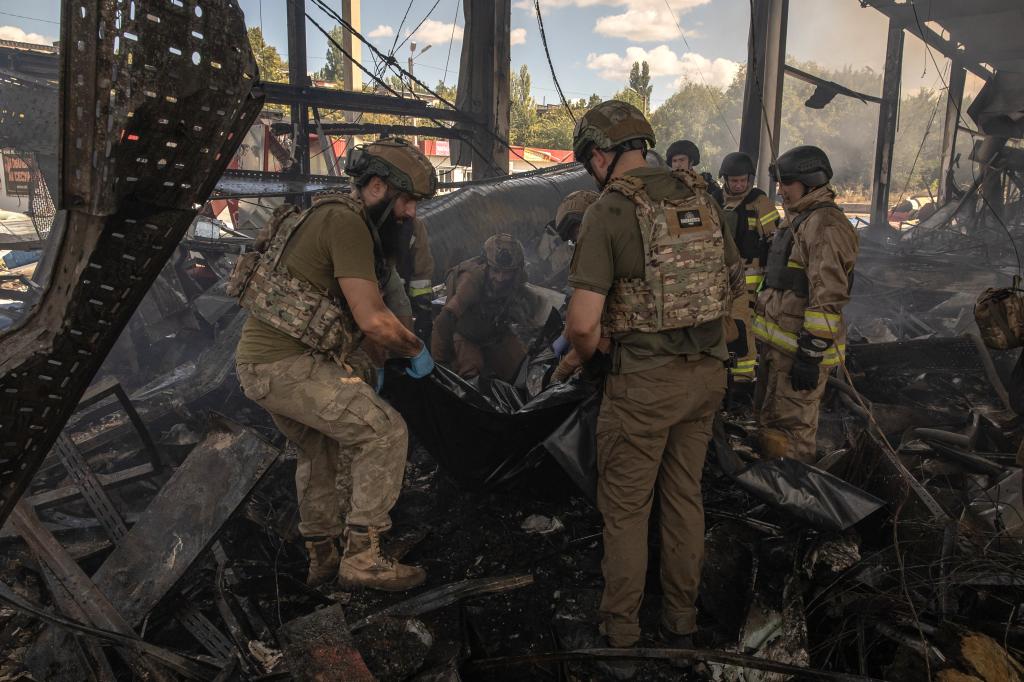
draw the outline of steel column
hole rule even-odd
[[[944,121],[942,155],[939,189],[939,205],[943,205],[951,199],[954,187],[952,171],[955,160],[956,144],[967,70],[958,61],[952,61],[948,87],[945,117]]]
[[[887,46],[883,78],[882,102],[879,106],[879,118],[873,174],[870,222],[868,231],[884,237],[889,229],[888,216],[888,208],[891,183],[893,151],[898,119],[905,34],[903,24],[894,19],[890,19],[888,31]]]
[[[779,153],[782,96],[788,17],[788,0],[768,0],[765,57],[763,77],[763,93],[761,113],[761,128],[757,161],[757,184],[764,189],[770,197],[774,197],[774,184],[770,180],[769,166]]]
[[[287,0],[287,43],[289,74],[289,85],[303,87],[308,86],[306,33],[305,0]],[[297,102],[291,105],[290,115],[292,124],[294,145],[293,155],[299,174],[310,174],[309,138],[308,133],[309,111],[305,103]]]

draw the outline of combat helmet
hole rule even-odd
[[[525,267],[525,254],[522,244],[510,234],[504,233],[499,233],[487,239],[483,247],[483,256],[489,268],[499,271],[519,271]]]
[[[641,111],[629,103],[617,100],[608,100],[595,106],[582,115],[577,122],[573,134],[573,151],[576,160],[587,165],[593,149],[609,150],[617,148],[645,150],[655,146],[656,141],[653,129]]]
[[[599,197],[599,193],[588,190],[579,190],[571,193],[565,197],[558,207],[554,224],[555,230],[563,241],[571,241],[575,231],[581,221],[585,212]]]
[[[423,153],[405,140],[400,138],[386,138],[364,145],[358,145],[350,149],[346,158],[345,173],[356,178],[373,175],[380,177],[397,190],[408,193],[417,200],[431,197],[437,191],[437,177],[433,166]]]
[[[794,147],[778,157],[777,161],[770,166],[770,172],[773,179],[778,182],[787,183],[797,181],[811,189],[826,185],[833,176],[833,172],[828,158],[825,152],[818,147],[809,145]]]
[[[671,166],[672,160],[675,156],[684,155],[689,159],[691,167],[695,167],[699,165],[701,159],[699,150],[696,144],[689,140],[678,140],[669,145],[665,157],[666,165]]]
[[[733,152],[728,154],[724,157],[720,167],[718,175],[722,177],[749,176],[756,175],[756,171],[753,161],[750,156],[742,152]]]

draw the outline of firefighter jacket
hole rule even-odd
[[[400,277],[405,281],[410,299],[432,294],[433,272],[435,267],[425,223],[417,217],[413,219],[405,221],[402,230],[398,253],[394,264]]]
[[[603,334],[608,335],[634,331],[651,333],[691,327],[722,318],[728,314],[732,300],[729,274],[725,258],[725,242],[718,208],[699,177],[687,171],[677,171],[672,174],[691,189],[689,196],[656,202],[647,194],[642,180],[628,175],[612,180],[604,191],[621,193],[633,202],[642,239],[645,258],[644,278],[616,280],[608,293],[602,322]]]
[[[762,342],[791,355],[796,353],[798,337],[802,331],[834,342],[822,361],[822,366],[834,366],[841,363],[845,354],[845,328],[842,317],[842,309],[849,300],[858,248],[858,236],[843,212],[834,203],[835,193],[831,186],[824,186],[809,193],[786,208],[786,221],[773,239],[762,290],[756,302],[753,323],[755,336]]]
[[[774,204],[763,191],[757,188],[752,188],[745,193],[736,195],[725,193],[725,210],[736,212],[736,230],[734,238],[744,264],[746,285],[751,292],[756,291],[763,280],[771,236],[775,233],[780,221],[780,216]]]

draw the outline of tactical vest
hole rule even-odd
[[[229,279],[227,294],[239,297],[239,304],[258,320],[299,341],[313,350],[331,355],[341,361],[359,346],[363,336],[345,302],[309,282],[291,275],[281,261],[287,246],[310,213],[324,203],[339,203],[361,216],[363,209],[361,202],[347,195],[333,194],[317,200],[313,208],[300,212],[295,206],[282,206],[277,209],[258,240],[257,249],[240,256]],[[379,238],[374,234],[375,261],[379,261]],[[379,277],[382,268],[376,267]]]
[[[756,259],[764,263],[768,255],[770,242],[759,228],[751,229],[749,221],[752,216],[759,224],[759,218],[749,206],[758,198],[765,195],[763,191],[757,188],[752,188],[747,194],[734,208],[725,210],[735,212],[737,222],[734,240],[742,258],[748,263]]]
[[[776,232],[769,251],[765,275],[764,287],[792,291],[805,298],[809,296],[809,283],[804,266],[791,265],[790,257],[794,246],[795,234],[804,221],[816,210],[829,207],[839,209],[835,202],[821,202],[813,205]]]
[[[604,190],[621,193],[634,203],[645,255],[645,273],[643,278],[615,280],[608,294],[602,321],[605,332],[612,334],[631,331],[656,332],[690,327],[722,318],[727,314],[730,286],[725,260],[725,244],[717,210],[698,177],[690,171],[675,171],[672,175],[694,191],[688,198],[654,202],[647,193],[641,180],[628,176],[612,180]]]

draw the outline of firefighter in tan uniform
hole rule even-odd
[[[763,191],[753,185],[756,172],[752,159],[744,153],[734,152],[724,157],[719,171],[724,187],[724,210],[732,212],[736,219],[735,231],[733,237],[744,264],[747,296],[736,301],[737,310],[733,312],[734,319],[744,319],[744,313],[748,317],[755,304],[758,290],[764,278],[764,272],[770,240],[780,221],[780,216],[774,204]],[[735,365],[729,369],[733,380],[738,383],[754,382],[757,354],[753,330],[749,324],[739,330],[741,338],[729,349],[735,353]],[[745,305],[748,311],[740,310]]]
[[[704,520],[701,493],[701,476],[714,416],[726,390],[726,322],[734,298],[744,295],[742,266],[720,210],[700,177],[691,171],[648,167],[643,156],[655,142],[653,130],[640,111],[625,102],[607,101],[591,109],[578,121],[574,134],[574,154],[603,189],[600,199],[586,211],[570,272],[570,284],[575,288],[568,312],[567,335],[583,362],[609,366],[597,427],[598,467],[597,503],[603,518],[604,556],[602,566],[605,583],[600,609],[602,645],[630,647],[640,638],[639,613],[647,570],[647,528],[655,489],[660,494],[661,574],[663,593],[661,636],[675,647],[690,647],[697,624],[696,600],[703,557]],[[612,342],[607,356],[599,349],[605,336]]]
[[[493,377],[509,382],[513,381],[528,350],[510,327],[511,322],[523,321],[526,296],[525,255],[521,243],[509,234],[497,234],[486,241],[481,255],[463,262],[451,270],[447,279],[448,298],[434,325],[431,348],[438,362],[448,366],[463,378],[470,379],[480,376]]]
[[[771,243],[763,287],[755,306],[754,329],[761,350],[755,398],[755,412],[759,421],[762,451],[768,456],[786,456],[814,463],[816,459],[816,437],[820,404],[829,371],[843,362],[845,351],[845,329],[841,311],[849,300],[858,248],[857,233],[835,201],[836,192],[828,183],[833,173],[826,154],[815,146],[799,146],[781,155],[772,167],[787,218]]]
[[[296,481],[301,531],[310,557],[308,584],[315,585],[337,578],[342,585],[396,591],[416,587],[426,579],[423,569],[398,563],[380,553],[380,534],[391,527],[389,513],[399,496],[405,469],[408,435],[403,419],[374,389],[380,377],[360,346],[364,338],[400,357],[410,358],[407,373],[416,378],[428,376],[434,365],[427,348],[386,308],[381,292],[393,287],[394,268],[387,262],[381,240],[415,216],[417,201],[434,193],[437,181],[431,164],[418,150],[397,138],[351,149],[345,171],[354,177],[352,195],[333,193],[318,196],[309,210],[279,209],[261,236],[261,248],[240,258],[228,287],[249,313],[236,352],[237,373],[245,395],[267,410],[282,433],[299,448]],[[339,557],[338,542],[344,537],[344,554]]]
[[[414,330],[417,336],[426,342],[430,342],[432,327],[433,276],[435,263],[430,247],[426,224],[417,218],[406,222],[402,227],[401,240],[394,257],[394,263],[397,272],[404,283],[414,321]]]
[[[554,221],[548,224],[538,240],[535,248],[538,263],[531,271],[531,282],[550,288],[563,288],[568,269],[584,212],[599,197],[596,192],[588,190],[579,190],[568,194],[558,206]]]

